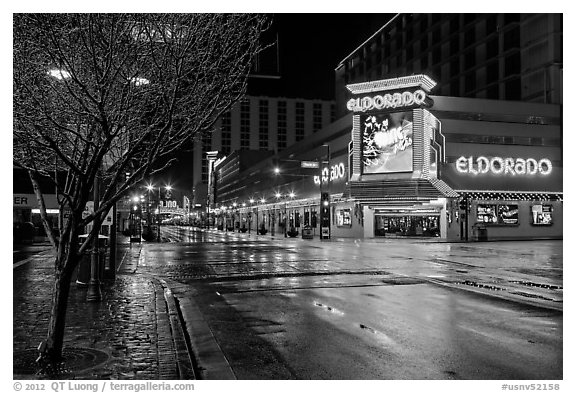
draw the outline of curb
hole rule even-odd
[[[165,289],[173,299],[178,310],[180,321],[187,343],[189,357],[193,360],[195,367],[195,378],[205,380],[236,380],[236,377],[229,363],[214,336],[208,324],[202,315],[195,301],[191,298],[181,298],[173,294],[173,290],[169,288],[169,284],[173,287],[180,284],[162,279],[161,282]]]
[[[178,306],[170,288],[169,288],[164,280],[159,279],[161,285],[163,289],[164,301],[165,301],[168,312],[171,334],[178,372],[179,379],[197,379],[194,369],[188,343],[182,325]]]

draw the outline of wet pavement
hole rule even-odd
[[[562,241],[463,243],[440,243],[423,239],[309,240],[167,226],[163,230],[164,243],[133,245],[126,253],[115,283],[103,286],[104,301],[96,304],[84,302],[86,289],[72,288],[66,344],[71,358],[88,359],[97,366],[71,371],[68,377],[82,379],[166,379],[190,377],[193,362],[199,379],[562,379],[563,307],[563,266]],[[25,362],[15,362],[36,347],[45,334],[48,315],[50,265],[41,253],[14,269],[14,335],[15,375],[26,378]]]
[[[146,247],[140,269],[172,280],[175,297],[196,303],[237,379],[562,379],[563,330],[562,241],[466,243],[440,243],[417,239],[377,239],[361,241],[347,240],[325,242],[214,231],[194,231],[174,227],[164,233],[176,243]]]
[[[102,281],[102,302],[86,302],[86,287],[72,283],[67,316],[64,353],[67,360],[59,369],[59,374],[46,375],[39,371],[35,362],[38,344],[45,338],[49,316],[51,285],[53,281],[52,262],[49,252],[40,252],[19,263],[13,270],[13,337],[14,379],[102,379],[127,380],[160,379],[164,380],[193,378],[189,360],[180,363],[178,357],[182,355],[182,343],[175,339],[172,333],[174,323],[171,319],[170,310],[164,288],[159,280],[144,275],[134,274],[141,255],[141,245],[120,244],[118,254],[122,259],[115,281]]]

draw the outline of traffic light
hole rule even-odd
[[[320,213],[321,227],[329,227],[330,225],[330,196],[328,192],[323,192],[321,193],[320,208]]]
[[[132,214],[139,215],[143,212],[142,211],[141,203],[140,199],[136,197],[136,198],[131,199],[131,206],[130,210]]]
[[[459,206],[460,210],[467,210],[468,204],[468,203],[467,199],[462,199],[461,201],[460,199]]]

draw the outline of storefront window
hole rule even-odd
[[[507,205],[502,204],[498,206],[498,222],[502,224],[507,224],[518,225],[518,205]]]
[[[478,204],[477,209],[477,220],[479,223],[499,225],[518,225],[518,205],[514,204]]]
[[[413,236],[436,237],[440,236],[439,216],[393,216],[377,215],[375,218],[375,236]]]
[[[553,210],[552,205],[543,205],[540,204],[531,206],[532,218],[532,225],[552,225],[553,222],[552,215]]]
[[[477,207],[477,218],[478,222],[488,223],[492,223],[497,224],[497,214],[496,216],[497,205],[493,205],[479,204]]]
[[[351,210],[349,209],[343,209],[341,210],[337,210],[336,218],[337,222],[337,226],[342,227],[350,227],[352,223],[351,216]]]

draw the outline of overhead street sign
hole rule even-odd
[[[319,167],[319,162],[317,161],[301,161],[301,168],[311,168],[318,169]]]

